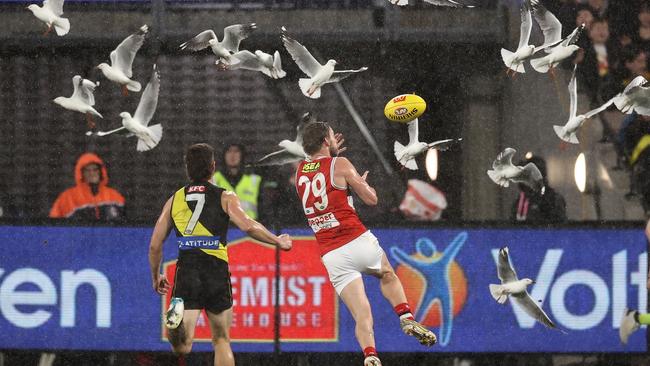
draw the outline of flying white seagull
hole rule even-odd
[[[577,115],[577,93],[576,70],[577,66],[575,64],[572,77],[568,86],[570,98],[570,114],[568,122],[564,126],[554,125],[553,128],[558,137],[564,141],[574,144],[578,144],[579,142],[576,135],[576,131],[583,125],[586,120],[594,116],[608,108],[614,102],[614,98],[611,99],[603,105],[584,114]]]
[[[462,138],[456,139],[449,139],[441,140],[431,143],[420,142],[418,135],[418,120],[417,118],[408,123],[409,141],[408,145],[404,146],[396,140],[394,144],[394,154],[396,158],[402,165],[411,170],[417,170],[418,168],[415,158],[419,155],[430,149],[436,149],[441,151],[445,151],[462,140]]]
[[[487,170],[488,176],[497,184],[503,187],[509,187],[510,182],[519,183],[523,183],[535,191],[544,194],[545,189],[542,175],[537,166],[531,162],[522,167],[513,165],[512,160],[513,156],[517,151],[512,148],[507,148],[499,154],[493,164],[493,170]]]
[[[547,327],[557,329],[557,327],[540,307],[530,296],[527,291],[527,286],[535,283],[532,279],[526,278],[519,280],[516,273],[509,260],[509,251],[507,247],[502,247],[499,252],[498,262],[497,266],[498,276],[501,281],[501,285],[493,284],[489,284],[489,289],[492,296],[499,304],[504,304],[507,300],[509,296],[530,316]]]
[[[285,47],[296,63],[299,67],[309,78],[300,78],[298,83],[303,94],[308,97],[314,99],[320,98],[321,92],[320,88],[327,83],[337,82],[353,74],[367,70],[367,67],[363,67],[356,70],[335,70],[336,61],[332,59],[328,60],[325,65],[321,65],[304,46],[286,34],[286,29],[282,26],[282,40]]]
[[[206,30],[200,33],[190,40],[180,45],[181,50],[188,49],[192,51],[198,51],[210,47],[215,55],[219,57],[219,61],[229,65],[239,62],[239,60],[231,57],[233,53],[239,52],[239,46],[241,41],[249,37],[252,32],[257,28],[256,23],[242,24],[231,25],[224,28],[224,36],[221,43],[212,29]]]
[[[297,133],[295,141],[283,140],[278,144],[282,149],[269,154],[263,157],[254,164],[254,166],[267,166],[282,165],[299,161],[306,159],[307,157],[302,146],[302,130],[305,125],[304,123],[300,123],[297,127]]]
[[[434,5],[438,6],[459,7],[472,8],[475,6],[471,5],[467,5],[451,0],[424,0],[424,2]]]
[[[523,0],[520,9],[520,18],[521,18],[519,43],[516,51],[512,52],[503,48],[501,50],[502,59],[508,69],[508,73],[525,73],[524,62],[541,50],[545,50],[559,44],[561,40],[562,25],[555,16],[542,5],[534,0]],[[533,24],[533,16],[543,32],[544,38],[544,44],[537,47],[528,44]]]
[[[285,77],[286,73],[282,68],[280,54],[276,50],[273,56],[256,49],[255,53],[245,50],[235,52],[231,57],[237,61],[232,64],[228,64],[224,63],[219,60],[216,63],[218,67],[224,70],[230,70],[243,69],[257,71],[261,72],[271,78],[278,79]]]
[[[160,78],[155,63],[150,80],[141,96],[140,101],[133,116],[127,112],[120,113],[122,120],[123,127],[118,128],[107,132],[87,132],[86,135],[105,136],[125,129],[138,138],[137,151],[145,151],[153,149],[161,141],[163,129],[160,123],[152,126],[148,126],[156,110],[158,100],[160,85]]]
[[[614,97],[614,103],[619,110],[624,113],[630,114],[634,111],[643,115],[650,116],[650,87],[643,86],[648,82],[643,76],[637,76],[624,90],[623,92]]]
[[[62,18],[63,10],[64,0],[44,0],[42,8],[35,4],[28,5],[27,9],[31,11],[36,18],[44,22],[48,27],[44,35],[48,35],[54,26],[57,35],[62,36],[66,35],[70,29],[70,21],[66,18]]]
[[[155,112],[157,105],[160,87],[160,76],[154,63],[151,78],[142,95],[139,103],[133,116],[126,112],[119,113],[124,127],[138,138],[137,151],[146,151],[155,147],[161,141],[163,129],[160,123],[149,127],[148,126]]]
[[[73,94],[69,97],[58,97],[53,100],[53,102],[68,110],[75,111],[85,114],[89,128],[95,128],[95,123],[92,118],[93,115],[103,119],[103,116],[93,108],[95,101],[93,93],[95,89],[99,84],[83,78],[79,75],[75,75],[72,80],[74,89]]]
[[[132,65],[136,54],[143,44],[148,30],[148,25],[143,25],[140,29],[123,40],[110,54],[111,65],[104,63],[99,64],[96,68],[100,69],[106,78],[122,86],[122,92],[124,96],[128,95],[128,91],[140,92],[141,88],[141,84],[135,80],[131,80],[132,74]]]
[[[549,54],[546,56],[530,60],[531,66],[538,72],[545,73],[550,70],[553,75],[555,66],[571,56],[580,48],[576,43],[586,27],[583,23],[582,25],[578,27],[569,35],[558,44],[554,46],[546,48],[545,49]],[[545,10],[547,15],[552,16],[552,15],[549,11]]]
[[[472,5],[468,5],[462,4],[452,0],[424,0],[424,2],[434,5],[439,6],[455,7],[459,8],[460,7],[471,8],[475,7]],[[405,6],[408,5],[408,0],[389,0],[389,2],[395,5],[401,6]]]

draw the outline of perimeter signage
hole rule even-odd
[[[326,270],[320,262],[317,245],[314,238],[294,238],[293,250],[281,253],[281,274],[279,286],[281,341],[332,342],[338,341],[338,304],[336,294],[328,279]],[[235,342],[272,342],[274,335],[274,317],[276,293],[275,264],[275,247],[245,238],[231,243],[227,246],[230,265],[233,301],[233,321],[230,338]],[[211,341],[211,334],[205,311],[199,317],[195,335],[196,341]],[[176,261],[171,261],[164,264],[164,272],[173,285],[176,268]],[[163,310],[168,307],[171,296],[171,291],[163,299]],[[167,338],[166,328],[161,324],[163,338]]]
[[[376,345],[381,352],[647,352],[646,330],[634,332],[624,347],[617,336],[625,307],[647,311],[647,241],[641,227],[634,229],[561,229],[493,228],[372,229],[402,283],[416,319],[436,332],[439,342],[435,349],[427,349],[400,331],[398,318],[380,291],[380,281],[368,275],[363,281],[373,314]],[[152,228],[0,226],[0,241],[9,249],[0,254],[0,349],[170,351],[162,316],[170,298],[157,295],[151,282],[147,252]],[[275,248],[255,241],[232,229],[228,241],[234,313],[231,335],[234,352],[273,352],[275,327],[279,326],[281,352],[359,352],[353,317],[337,297],[320,258],[311,230],[285,230],[294,237],[292,251],[280,253],[279,313],[276,319]],[[501,246],[508,246],[512,263],[519,277],[537,281],[527,289],[531,297],[565,333],[547,328],[527,315],[516,303],[499,304],[490,296],[488,285],[498,283],[495,256]],[[212,351],[209,321],[204,314],[197,323],[195,351]],[[178,248],[175,238],[168,238],[163,253],[164,272],[173,281]]]

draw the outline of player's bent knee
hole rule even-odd
[[[229,343],[230,341],[229,332],[223,327],[218,327],[217,329],[216,327],[213,337],[213,344],[222,343]]]
[[[394,270],[390,269],[392,270],[386,270],[386,271],[382,273],[382,281],[389,282],[399,280],[397,276],[394,271]]]
[[[186,344],[188,343],[180,343],[182,344],[172,345],[172,349],[175,354],[178,355],[186,355],[190,353],[192,349],[192,343]]]

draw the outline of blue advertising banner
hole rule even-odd
[[[401,333],[397,317],[380,292],[378,279],[365,278],[366,288],[373,310],[378,351],[399,352],[646,352],[645,330],[634,333],[625,347],[617,339],[620,319],[625,307],[646,310],[647,245],[642,229],[448,229],[377,229],[373,230],[401,280],[417,319],[432,328],[438,336],[439,344],[429,350]],[[96,228],[0,226],[0,237],[5,249],[0,259],[0,349],[157,350],[169,350],[160,317],[166,302],[152,290],[147,257],[151,228]],[[311,231],[289,230],[296,238],[294,251],[282,254],[282,279],[280,285],[282,351],[316,351],[357,352],[359,347],[354,336],[354,323],[350,314],[335,296],[317,255]],[[272,352],[273,249],[245,238],[240,232],[233,230],[229,234],[235,317],[233,336],[235,352]],[[530,278],[536,281],[527,291],[563,332],[546,328],[529,317],[514,303],[499,304],[490,296],[488,285],[499,282],[496,272],[497,249],[508,245],[512,262],[520,278]],[[164,246],[165,267],[172,266],[178,249],[171,238]],[[211,350],[210,342],[197,342],[195,350]],[[209,335],[200,337],[197,329],[197,339],[209,341]],[[199,318],[199,327],[205,327],[205,319]]]

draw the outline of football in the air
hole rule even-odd
[[[385,117],[392,121],[403,123],[407,123],[422,115],[426,108],[426,102],[420,96],[413,94],[404,94],[395,97],[388,101],[384,109]]]

